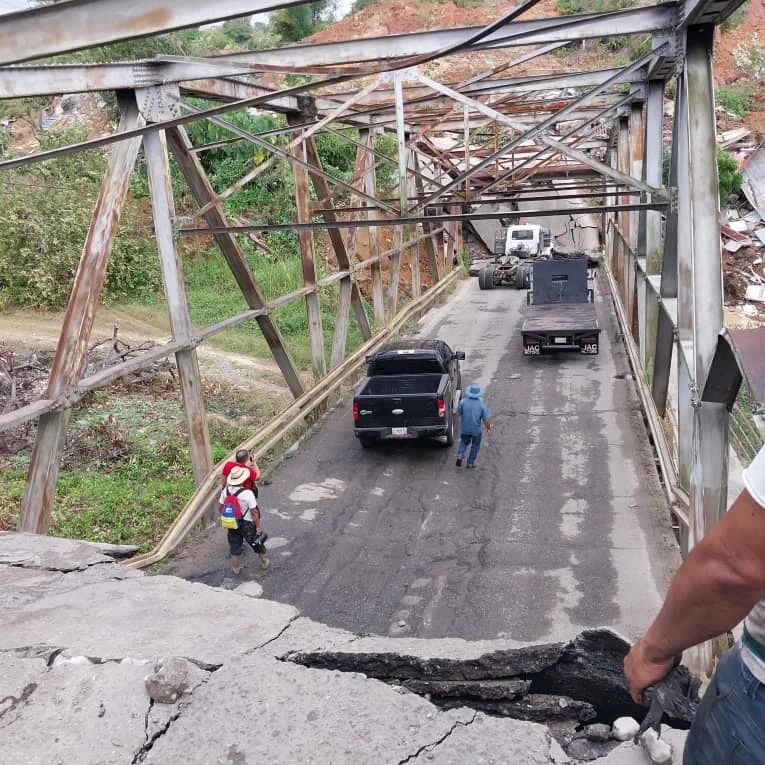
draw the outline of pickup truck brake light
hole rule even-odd
[[[439,399],[437,402],[438,411],[438,415],[440,418],[444,418],[446,414],[446,405],[445,400]]]
[[[353,418],[355,423],[358,423],[360,421],[360,417],[359,406],[357,402],[353,402]]]

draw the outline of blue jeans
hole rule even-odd
[[[460,460],[463,458],[469,444],[471,447],[467,463],[468,465],[472,465],[475,463],[481,444],[481,434],[477,435],[466,434],[462,433],[460,437],[460,443],[458,449],[457,456]]]
[[[686,743],[683,761],[684,765],[763,765],[765,761],[765,686],[754,677],[741,658],[740,648],[737,644],[723,656],[704,695],[697,712]]]

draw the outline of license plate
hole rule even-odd
[[[555,337],[554,339],[554,343],[557,344],[567,344],[567,338],[565,337]]]
[[[393,427],[392,430],[392,436],[403,437],[407,436],[408,431],[406,427]]]

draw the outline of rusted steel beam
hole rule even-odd
[[[321,313],[318,293],[312,291],[305,297],[314,380],[318,380],[326,374],[326,363]],[[311,218],[307,168],[308,164],[306,145],[303,141],[291,149],[290,156],[294,156],[299,161],[292,164],[295,188],[295,199],[298,224],[310,223]],[[300,228],[299,233],[299,241],[304,287],[316,287],[316,263],[313,238],[313,231],[309,228]]]
[[[191,142],[183,128],[175,128],[167,132],[168,144],[197,203],[202,207],[214,199],[215,193],[197,156],[191,150]],[[263,308],[266,302],[242,251],[234,236],[224,231],[214,237],[250,309],[257,310]],[[305,390],[297,368],[288,351],[284,340],[276,324],[269,315],[257,316],[258,325],[291,392],[297,399]],[[227,228],[229,224],[220,204],[209,207],[205,217],[208,226]]]
[[[377,327],[385,326],[386,314],[382,269],[378,258],[371,267],[371,272],[373,311]],[[368,147],[367,154],[366,171],[363,176],[363,188],[367,196],[376,196],[377,192],[375,159],[373,151],[375,132],[371,130],[361,130],[360,135],[360,142]],[[370,258],[378,257],[380,252],[379,231],[377,227],[369,228],[368,237]],[[371,221],[379,218],[379,213],[377,209],[372,209],[367,212],[366,219]]]
[[[363,298],[357,284],[353,282],[350,286],[350,298],[356,321],[363,339],[367,340],[373,335],[365,310]],[[351,262],[347,248],[341,232],[336,229],[329,229],[328,234],[338,262],[339,269],[350,269]],[[317,195],[321,198],[327,198],[331,200],[332,194],[328,183],[322,175],[308,171]],[[310,138],[306,144],[307,155],[309,163],[322,170],[322,163],[314,139]],[[319,213],[328,221],[337,221],[337,215],[331,207]]]
[[[631,323],[632,311],[632,302],[631,295],[632,281],[630,271],[631,258],[629,248],[632,239],[631,226],[631,217],[629,211],[620,211],[617,216],[617,223],[623,235],[621,246],[619,250],[619,265],[618,280],[622,302],[626,310],[627,321]],[[629,175],[631,162],[630,143],[629,118],[625,115],[618,118],[617,169],[625,175]]]
[[[85,365],[88,345],[99,298],[103,287],[107,266],[141,142],[137,137],[116,145],[112,152],[80,260],[51,368],[45,399],[58,399],[64,396],[78,383]],[[60,454],[70,413],[69,409],[43,414],[39,420],[37,434],[31,457],[18,527],[19,532],[47,533],[60,464]],[[120,102],[122,116],[119,129],[123,131],[139,126],[142,122],[134,96],[121,95]]]
[[[425,268],[430,275],[433,283],[438,282],[442,276],[439,266],[439,260],[437,256],[435,242],[433,236],[429,236],[424,240],[425,260]],[[422,175],[418,172],[419,168],[419,161],[417,153],[413,152],[412,156],[415,172],[415,186],[418,197],[423,198],[425,194],[424,184]],[[433,226],[428,223],[423,223],[423,229],[426,234],[434,234]]]
[[[132,0],[128,4],[122,0],[71,0],[3,15],[0,19],[0,63],[12,63],[95,46],[115,41],[141,37],[255,13],[261,13],[296,4],[302,0],[221,0],[213,5],[187,2],[158,4],[155,0]]]
[[[144,153],[146,160],[151,197],[155,236],[162,272],[170,324],[173,340],[188,345],[193,335],[193,331],[180,256],[176,248],[173,234],[174,204],[172,193],[172,183],[164,131],[147,134],[144,139]],[[202,381],[195,347],[187,347],[176,352],[176,360],[179,376],[187,425],[193,472],[196,484],[200,485],[213,468],[213,463]]]
[[[369,228],[419,223],[442,224],[446,222],[468,222],[472,220],[498,220],[508,216],[508,212],[486,211],[478,211],[469,213],[443,213],[431,215],[421,215],[373,220],[351,220],[332,222],[303,222],[283,224],[250,224],[220,228],[180,228],[178,232],[179,236],[196,236],[226,232],[240,234],[261,231],[292,231],[337,228],[341,229],[352,228]],[[660,201],[651,202],[634,202],[610,204],[577,208],[577,214],[596,214],[601,212],[614,211],[627,212],[645,210],[661,210],[669,207],[670,202]],[[550,213],[549,209],[523,210],[522,217],[548,217]]]
[[[429,196],[419,207],[424,207],[463,183],[465,178],[490,165],[500,157],[526,141],[539,137],[540,141],[568,156],[578,160],[591,167],[603,175],[651,193],[660,191],[648,186],[638,179],[626,177],[581,152],[571,149],[564,144],[545,135],[543,131],[553,123],[561,121],[580,106],[589,102],[607,88],[616,83],[633,71],[650,62],[655,53],[659,53],[668,46],[663,45],[655,51],[645,55],[630,64],[618,73],[575,100],[562,110],[550,116],[500,148],[492,154]],[[416,78],[434,89],[494,119],[498,123],[523,130],[523,126],[519,125],[514,119],[499,113],[479,101],[467,97],[440,84],[419,73]]]
[[[245,139],[271,152],[277,157],[288,160],[295,166],[299,166],[307,170],[311,169],[307,162],[303,161],[299,155],[304,152],[292,152],[289,147],[283,148],[270,142],[251,132],[244,130],[232,122],[214,116],[206,117],[204,111],[185,103],[184,108],[196,113],[229,132]],[[316,173],[320,173],[331,183],[353,193],[355,190],[348,184],[322,171],[315,170]],[[374,197],[364,197],[373,204],[379,205],[390,212],[396,212],[395,208],[389,206]]]
[[[408,157],[404,118],[403,87],[402,79],[405,75],[397,73],[394,81],[397,145],[398,151],[398,173],[399,207],[401,219],[405,219],[408,214],[407,189],[407,167]],[[394,244],[401,249],[391,257],[390,266],[388,292],[388,315],[393,316],[397,313],[400,282],[402,248],[401,243],[407,239],[409,234],[408,225],[404,224],[394,227]]]

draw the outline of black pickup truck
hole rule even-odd
[[[461,377],[459,361],[465,358],[464,352],[454,352],[445,342],[438,340],[411,340],[388,345],[366,359],[368,365],[367,376],[361,380],[356,390],[353,401],[354,432],[362,447],[367,448],[382,439],[406,439],[444,437],[447,445],[453,444],[455,437],[455,409],[461,393]]]

